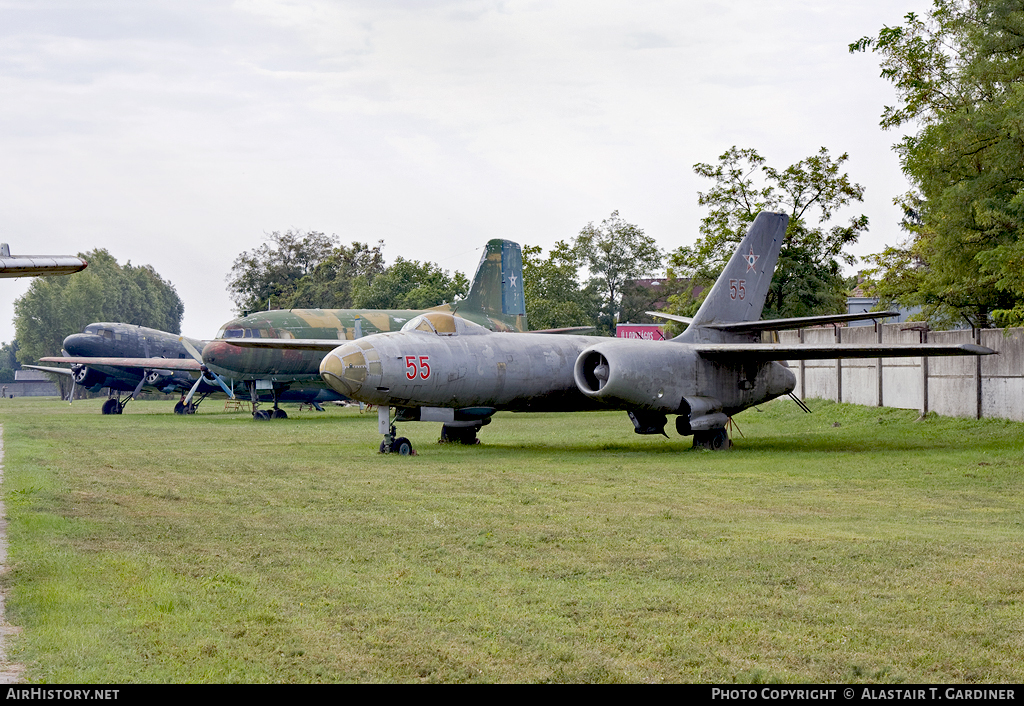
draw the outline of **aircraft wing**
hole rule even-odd
[[[554,328],[548,329],[532,330],[528,333],[561,334],[580,334],[584,332],[597,330],[595,326],[574,326],[572,327]]]
[[[724,344],[692,344],[692,349],[704,358],[740,358],[765,361],[861,358],[877,358],[933,356],[989,355],[997,352],[989,348],[973,344],[948,345],[938,344],[838,344],[834,345],[794,344]]]
[[[129,358],[107,357],[46,357],[40,359],[40,362],[61,362],[73,365],[102,366],[130,368],[138,368],[162,370],[178,370],[198,372],[202,372],[202,364],[194,359],[156,358]]]
[[[212,342],[227,344],[244,348],[254,348],[296,350],[330,351],[350,341],[342,339],[296,339],[284,338],[280,339],[268,338],[229,338],[225,339],[218,339]]]

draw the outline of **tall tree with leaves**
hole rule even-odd
[[[59,355],[64,337],[79,332],[90,322],[109,321],[136,324],[179,334],[184,306],[172,285],[161,278],[151,266],[119,265],[107,250],[96,250],[80,255],[90,263],[88,269],[70,276],[35,278],[26,293],[14,302],[18,361],[34,364],[40,357]]]
[[[312,274],[330,258],[338,245],[337,236],[327,236],[320,232],[306,232],[289,230],[283,233],[275,231],[266,237],[267,242],[254,250],[241,253],[235,260],[228,278],[228,292],[240,311],[253,311],[266,310],[273,304],[279,307],[282,301],[293,296],[301,279]]]
[[[364,279],[357,280],[353,287],[353,306],[359,308],[382,309],[425,309],[466,296],[470,283],[464,274],[457,271],[451,275],[434,263],[423,263],[398,257],[393,264],[368,282]]]
[[[590,273],[590,282],[599,293],[601,303],[598,328],[599,333],[612,334],[618,317],[623,294],[628,290],[632,291],[632,284],[637,280],[647,277],[661,269],[663,256],[654,239],[646,235],[642,229],[623,220],[616,210],[598,226],[590,223],[580,231],[574,243],[575,255]]]
[[[523,289],[528,323],[532,330],[596,325],[600,302],[594,285],[583,286],[579,280],[579,258],[574,248],[563,241],[558,241],[546,258],[542,258],[542,247],[527,245],[523,247]]]
[[[844,223],[831,223],[839,209],[862,199],[864,189],[841,170],[848,157],[845,153],[834,159],[826,148],[782,170],[770,166],[755,150],[732,147],[721,155],[717,164],[697,163],[694,172],[715,182],[708,191],[698,193],[698,202],[709,209],[700,226],[701,235],[693,246],[683,246],[669,254],[669,288],[679,292],[669,297],[669,312],[692,315],[760,211],[786,212],[790,219],[764,310],[764,319],[845,312],[846,283],[841,272],[842,262],[851,263],[855,260],[845,249],[867,230],[868,218],[861,214]]]
[[[883,109],[881,127],[888,129],[913,124],[918,130],[894,146],[914,190],[900,199],[907,215],[904,226],[910,234],[909,240],[874,257],[879,296],[906,305],[922,305],[926,317],[938,326],[964,321],[975,327],[1024,324],[1024,80],[1024,8],[1018,0],[934,0],[928,15],[907,14],[901,27],[884,27],[875,37],[864,37],[850,45],[850,52],[871,51],[881,56],[881,76],[895,85],[900,104]]]

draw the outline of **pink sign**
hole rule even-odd
[[[623,338],[651,340],[666,340],[662,326],[657,324],[618,324],[616,327],[616,337]]]

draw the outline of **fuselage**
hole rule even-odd
[[[731,364],[704,359],[686,343],[611,339],[591,336],[535,334],[498,334],[461,322],[446,323],[441,317],[423,317],[419,328],[415,319],[401,332],[374,335],[345,344],[327,354],[320,368],[324,379],[336,391],[369,404],[402,407],[481,408],[518,411],[578,411],[596,409],[621,409],[669,414],[688,414],[697,406],[728,415],[793,391],[796,377],[784,365],[774,362]]]
[[[69,356],[97,358],[154,358],[187,359],[190,355],[180,341],[178,335],[146,327],[121,323],[99,322],[87,325],[82,333],[70,335],[64,339],[63,349]],[[94,391],[107,387],[117,390],[133,391],[143,377],[149,374],[148,387],[165,393],[189,389],[195,381],[194,377],[183,371],[159,370],[147,371],[141,368],[101,365],[89,365],[78,374],[78,383]],[[220,388],[205,382],[199,387],[199,392],[210,392]],[[189,343],[201,349],[207,342],[189,338]]]

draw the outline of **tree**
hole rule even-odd
[[[141,325],[179,334],[184,307],[173,286],[161,278],[151,266],[136,267],[127,262],[122,268],[106,249],[79,255],[90,263],[86,270],[67,277],[43,277],[34,279],[27,292],[14,302],[18,361],[34,364],[40,357],[58,355],[65,336],[82,331],[87,324],[99,321],[111,321]]]
[[[385,270],[382,251],[383,241],[378,241],[377,245],[371,248],[367,244],[354,242],[349,246],[340,245],[308,274],[299,280],[290,296],[282,296],[277,304],[282,308],[353,308],[354,292],[360,285],[368,285]]]
[[[626,290],[634,291],[631,284],[660,269],[662,265],[662,253],[653,238],[646,235],[642,229],[621,219],[618,210],[614,212],[597,227],[591,222],[581,230],[574,243],[575,258],[588,269],[591,276],[590,282],[599,293],[601,303],[598,329],[600,333],[613,333],[618,316],[623,295]]]
[[[6,343],[0,344],[0,383],[14,382],[15,378],[15,371],[20,369],[21,365],[17,358],[17,352],[19,348],[17,338],[10,343]]]
[[[384,309],[423,309],[466,296],[470,283],[464,274],[456,271],[453,276],[433,263],[423,263],[398,257],[395,263],[368,281],[364,279],[356,280],[353,285],[353,305],[357,308]]]
[[[228,278],[228,290],[239,311],[251,311],[266,310],[280,298],[291,297],[302,278],[312,273],[333,254],[338,242],[337,236],[326,236],[320,232],[305,232],[289,230],[283,233],[275,231],[267,236],[268,241],[255,250],[242,252],[234,262]]]
[[[845,251],[869,226],[865,215],[853,216],[847,224],[831,224],[837,211],[852,202],[862,200],[863,186],[853,183],[841,167],[848,159],[847,153],[833,159],[826,148],[780,171],[772,167],[755,150],[732,147],[721,156],[717,165],[697,163],[694,172],[715,182],[707,192],[698,192],[698,203],[710,209],[701,222],[700,235],[694,245],[681,247],[669,254],[668,290],[677,292],[669,297],[669,312],[692,315],[760,211],[786,212],[790,219],[762,317],[776,318],[845,312],[846,283],[841,273],[841,263],[853,263],[854,257]]]
[[[594,285],[582,286],[579,280],[579,259],[575,249],[563,241],[558,241],[545,260],[541,257],[542,249],[538,246],[523,246],[523,288],[528,322],[532,330],[577,326],[596,325],[600,303]]]
[[[267,242],[254,250],[241,253],[234,262],[228,278],[228,291],[240,312],[266,310],[272,308],[349,308],[353,306],[353,292],[357,280],[367,285],[384,270],[382,249],[383,241],[372,247],[365,243],[353,242],[348,246],[339,244],[337,236],[328,236],[316,231],[306,232],[289,230],[283,233],[275,231],[267,236]]]
[[[876,37],[864,37],[850,45],[850,52],[870,51],[881,55],[881,76],[895,85],[900,104],[884,108],[880,125],[887,130],[913,122],[919,131],[902,139],[894,148],[914,190],[897,200],[903,205],[909,240],[874,257],[877,292],[885,299],[924,307],[924,316],[937,325],[958,321],[976,326],[1019,325],[1024,322],[1024,128],[1024,9],[1017,0],[936,0],[925,17],[909,12],[902,27],[884,27]]]

